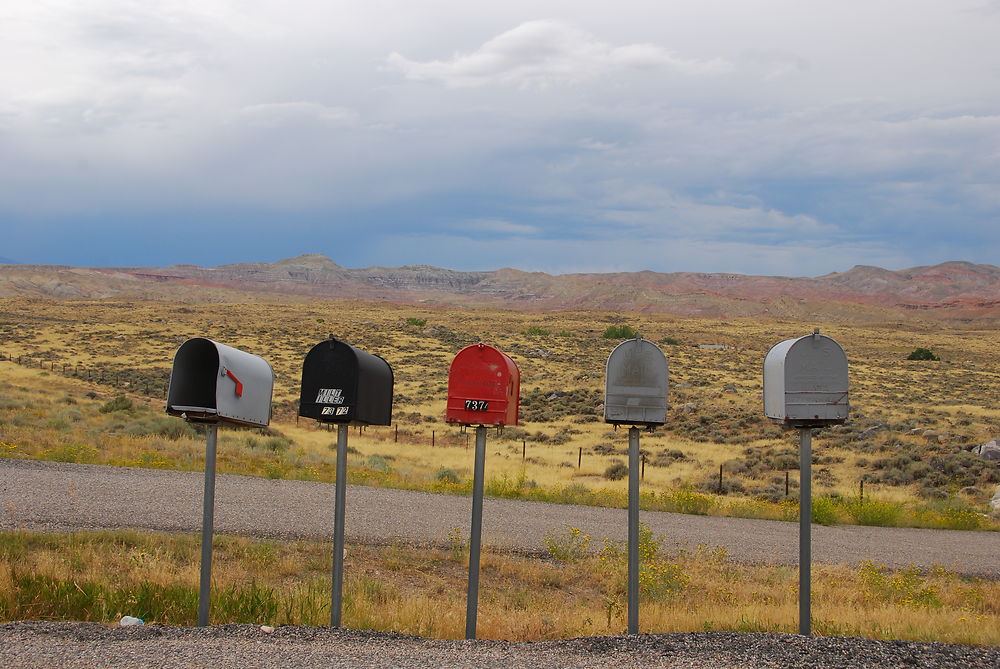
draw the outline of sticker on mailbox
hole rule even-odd
[[[332,406],[326,406],[321,410],[321,415],[328,416],[342,416],[347,415],[349,411],[349,407],[345,406],[340,406],[336,407]]]
[[[343,404],[343,396],[342,389],[332,389],[320,388],[316,400],[316,404]]]
[[[470,411],[474,411],[483,412],[488,411],[489,402],[481,400],[465,400],[465,409]]]

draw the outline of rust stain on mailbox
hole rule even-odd
[[[660,425],[666,422],[668,383],[668,365],[664,354],[653,342],[639,338],[620,343],[612,352],[607,361],[606,374],[605,421],[614,424],[642,425],[647,426]]]
[[[497,348],[480,342],[462,349],[453,360],[450,368],[446,409],[446,422],[467,425],[513,426],[518,424],[520,372],[513,360]]]

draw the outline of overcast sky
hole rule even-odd
[[[324,253],[343,266],[430,264],[456,269],[516,268],[550,272],[655,270],[817,275],[866,263],[895,269],[956,259],[1000,265],[1000,0],[596,0],[475,2],[378,0],[170,0],[34,0],[0,3],[0,258],[22,262],[114,266],[271,261],[304,253]]]

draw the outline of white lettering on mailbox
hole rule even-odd
[[[343,404],[343,400],[342,389],[329,389],[321,388],[318,393],[316,401],[317,404]]]

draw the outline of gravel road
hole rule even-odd
[[[548,642],[460,641],[431,640],[390,633],[285,626],[268,635],[251,625],[227,625],[203,628],[161,627],[114,628],[94,623],[51,623],[29,622],[0,625],[0,665],[7,667],[77,669],[154,667],[161,669],[208,667],[215,669],[248,669],[252,667],[395,668],[480,668],[531,667],[535,669],[582,667],[597,669],[657,668],[688,669],[755,669],[782,667],[836,669],[887,668],[994,669],[1000,665],[1000,647],[979,648],[935,643],[883,642],[857,638],[809,638],[793,635],[710,633],[596,637]]]
[[[202,473],[7,459],[0,459],[0,528],[55,530],[95,528],[136,528],[167,531],[200,531],[203,482]],[[912,564],[923,567],[939,564],[963,574],[1000,579],[1000,537],[999,533],[848,526],[831,527],[813,526],[813,557],[815,562],[852,565],[868,559],[894,568]],[[272,480],[232,475],[217,476],[215,530],[219,533],[278,538],[327,538],[331,536],[334,485],[316,482]],[[348,541],[379,543],[398,539],[429,544],[446,544],[449,531],[459,527],[467,536],[472,500],[464,497],[358,486],[347,486],[346,530]],[[644,511],[640,519],[671,544],[725,546],[734,559],[747,563],[795,565],[797,561],[797,523],[700,516]],[[486,498],[484,506],[484,544],[528,553],[541,550],[546,534],[572,524],[597,538],[626,538],[626,510]]]

